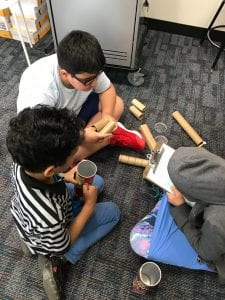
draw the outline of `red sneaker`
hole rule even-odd
[[[137,150],[143,150],[145,146],[145,140],[139,132],[134,130],[129,130],[124,127],[120,122],[117,122],[117,129],[112,133],[113,135],[110,141],[110,145],[115,146],[121,146],[131,148]]]

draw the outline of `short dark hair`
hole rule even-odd
[[[87,73],[98,73],[103,70],[105,63],[105,58],[101,47],[98,41],[94,36],[89,33],[84,31],[76,30],[77,31],[72,31],[62,39],[58,46],[57,53],[59,67],[65,70],[72,75],[86,72]]]
[[[26,108],[10,120],[6,140],[8,150],[12,157],[13,161],[19,164],[26,170],[32,172],[40,172],[44,170],[50,165],[59,166],[63,165],[74,149],[80,145],[82,141],[83,122],[77,117],[75,113],[65,108],[58,109],[50,106],[39,105],[33,108]]]

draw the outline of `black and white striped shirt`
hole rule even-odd
[[[70,245],[70,236],[67,227],[72,218],[72,207],[68,192],[64,180],[55,177],[55,184],[46,184],[36,180],[25,173],[21,166],[14,163],[12,173],[15,189],[15,193],[11,203],[11,210],[18,230],[20,235],[27,245],[33,254],[36,253],[47,255],[48,254],[55,254],[60,255],[66,252]]]

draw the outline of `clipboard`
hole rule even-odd
[[[150,167],[148,166],[144,172],[143,177],[147,180],[155,184],[164,190],[168,192],[173,193],[171,189],[174,185],[171,180],[169,175],[168,172],[167,168],[169,160],[173,154],[175,150],[171,147],[166,144],[162,144],[163,152],[161,157],[155,170],[155,171]]]

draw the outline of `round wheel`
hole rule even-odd
[[[134,86],[141,86],[144,82],[144,74],[139,72],[130,72],[129,74],[128,72],[127,78],[130,84]]]

